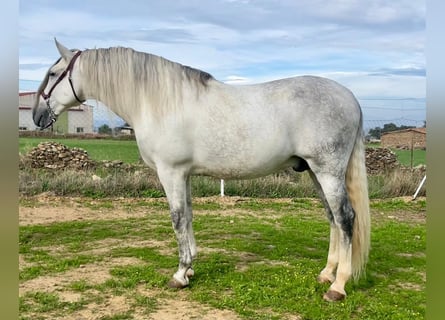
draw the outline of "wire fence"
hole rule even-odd
[[[373,99],[363,98],[359,100],[364,116],[364,128],[365,132],[378,127],[383,128],[385,124],[392,123],[399,127],[403,126],[418,127],[422,127],[426,126],[426,103],[425,99],[408,98],[404,99]],[[125,121],[117,116],[105,106],[95,100],[88,103],[93,107],[93,131],[98,132],[102,126],[107,126],[110,128],[119,128],[125,125]]]
[[[359,102],[362,108],[364,117],[364,128],[365,132],[378,127],[383,128],[385,124],[393,123],[399,127],[401,126],[424,127],[426,118],[426,98],[380,98],[358,97]],[[97,133],[105,127],[105,129],[110,128],[112,135],[122,131],[115,130],[125,126],[125,121],[117,116],[105,106],[96,100],[88,100],[86,108],[89,112],[73,114],[72,119],[68,119],[69,125],[68,133],[73,133],[92,132]],[[19,126],[23,130],[34,130],[31,116],[25,112],[21,113]],[[20,89],[23,91],[34,91],[40,83],[35,81],[20,80]],[[75,118],[79,120],[72,120]]]
[[[383,128],[385,124],[389,124],[392,123],[399,127],[403,126],[420,127],[426,126],[426,101],[422,98],[388,99],[371,99],[363,98],[359,100],[364,116],[364,128],[365,132],[378,127]]]
[[[382,128],[387,124],[393,124],[399,127],[403,126],[414,127],[426,127],[426,103],[425,99],[408,98],[402,99],[382,99],[358,98],[363,112],[365,133],[368,133],[370,129]],[[105,106],[97,100],[87,100],[83,106],[71,108],[65,115],[60,117],[53,128],[53,132],[57,134],[70,134],[95,133],[115,135],[122,134],[131,134],[132,130],[124,121]],[[25,95],[20,97],[19,130],[24,131],[37,129],[33,123],[31,112],[31,104],[32,96]]]

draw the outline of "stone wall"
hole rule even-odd
[[[381,143],[382,147],[389,147],[403,149],[411,149],[411,144],[414,149],[426,149],[426,134],[422,127],[417,129],[410,129],[391,132],[387,132],[381,136]]]
[[[29,153],[25,155],[21,162],[33,168],[61,169],[62,168],[81,169],[94,168],[94,162],[89,157],[88,153],[84,150],[80,148],[70,148],[57,142],[42,142],[36,147],[32,149]]]
[[[365,152],[367,172],[370,175],[377,174],[381,174],[389,171],[399,167],[399,162],[398,162],[396,154],[388,148],[366,148],[366,154]]]
[[[43,142],[33,149],[27,154],[22,157],[21,162],[21,167],[26,166],[34,168],[59,169],[67,168],[79,170],[95,168],[99,166],[106,168],[119,168],[128,169],[132,165],[117,161],[95,161],[91,159],[86,151],[80,148],[70,148],[62,144],[54,142]],[[387,148],[366,148],[366,165],[368,174],[379,174],[384,173],[398,167],[399,165],[397,158],[394,152]]]

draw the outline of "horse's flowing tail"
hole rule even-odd
[[[370,230],[371,226],[369,204],[367,177],[365,159],[365,148],[363,138],[362,123],[361,119],[354,146],[347,169],[346,176],[346,186],[351,204],[355,212],[355,218],[353,230],[352,245],[352,275],[354,279],[358,279],[364,270],[368,259],[368,255],[370,247]]]

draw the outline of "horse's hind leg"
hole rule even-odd
[[[314,173],[309,169],[310,178],[311,177],[322,201],[326,211],[327,216],[331,224],[330,235],[329,250],[328,254],[326,267],[321,271],[317,279],[321,283],[333,283],[335,280],[335,274],[337,267],[339,259],[338,236],[338,229],[334,222],[334,218],[332,212],[321,187]]]
[[[334,243],[330,243],[330,254],[332,255],[328,260],[327,270],[322,272],[323,275],[331,272],[337,260],[338,262],[335,279],[328,291],[324,296],[324,299],[330,301],[336,301],[344,299],[346,295],[344,288],[352,273],[352,238],[354,219],[354,212],[347,195],[344,178],[344,174],[335,175],[324,173],[317,173],[316,177],[322,189],[327,203],[332,214],[331,231],[331,239]]]
[[[168,285],[173,288],[183,288],[189,284],[189,270],[192,266],[193,252],[196,254],[196,246],[194,246],[194,238],[189,236],[189,231],[191,231],[191,211],[189,212],[187,208],[188,203],[187,198],[187,184],[189,177],[187,173],[183,170],[168,168],[158,168],[158,175],[163,186],[169,203],[172,223],[178,243],[179,251],[179,264],[177,272],[173,276]]]

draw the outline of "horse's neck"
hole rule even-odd
[[[144,80],[133,79],[131,72],[127,74],[119,74],[119,77],[114,77],[112,72],[118,72],[113,70],[100,71],[104,66],[98,67],[97,72],[111,72],[103,76],[96,74],[85,74],[86,86],[91,85],[85,89],[89,98],[98,100],[131,125],[140,122],[143,117],[144,122],[152,120],[157,122],[168,113],[180,111],[184,104],[184,100],[195,99],[201,94],[207,90],[205,80],[201,80],[201,74],[193,70],[181,68],[176,64],[158,57],[152,57],[150,61],[153,65],[151,70],[144,70],[153,78],[147,79],[143,76]],[[184,80],[184,72],[188,73]],[[190,93],[197,91],[196,95]]]
[[[111,84],[106,83],[104,82],[94,88],[86,88],[86,98],[89,99],[98,101],[104,105],[110,110],[131,125],[134,121],[133,117],[138,116],[137,108],[139,104],[135,102],[135,97],[132,98],[127,96],[130,93],[124,88],[116,88],[117,92],[110,93],[108,88],[112,88]]]

